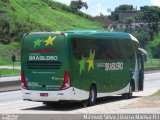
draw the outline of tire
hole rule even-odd
[[[95,86],[91,86],[88,100],[88,106],[92,106],[96,103],[97,91]]]
[[[124,94],[122,94],[122,97],[126,99],[131,99],[133,94],[133,84],[130,83],[129,92]]]

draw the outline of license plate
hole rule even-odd
[[[48,93],[40,93],[40,96],[43,97],[48,97]]]

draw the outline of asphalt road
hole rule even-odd
[[[132,99],[126,100],[123,99],[119,96],[115,96],[102,98],[97,100],[97,104],[96,105],[91,107],[87,107],[81,103],[70,103],[58,105],[51,107],[47,107],[40,102],[23,101],[22,98],[21,91],[17,91],[5,92],[0,93],[0,113],[4,113],[23,114],[23,113],[28,114],[70,114],[75,113],[73,114],[88,113],[98,113],[96,114],[104,113],[102,114],[111,113],[123,113],[121,112],[128,113],[160,113],[160,108],[156,109],[152,108],[153,109],[146,109],[148,108],[142,109],[126,109],[123,107],[138,100],[143,96],[147,96],[152,94],[158,90],[160,89],[160,72],[155,72],[157,73],[152,72],[154,73],[145,74],[144,91],[142,92],[138,92],[134,93],[134,97]]]

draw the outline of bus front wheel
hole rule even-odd
[[[97,95],[97,91],[95,86],[93,84],[90,89],[89,97],[88,101],[88,105],[91,106],[95,104]]]

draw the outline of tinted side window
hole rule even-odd
[[[80,59],[81,59],[83,55],[83,57],[87,57],[90,51],[94,52],[95,50],[95,59],[99,60],[110,59],[115,59],[128,58],[132,56],[134,52],[133,53],[132,45],[129,40],[120,40],[108,39],[104,39],[86,38],[72,38],[71,43],[72,43],[73,55],[75,58]]]
[[[98,46],[96,46],[96,40],[88,38],[72,38],[71,40],[73,52],[73,56],[78,59],[81,59],[83,54],[83,57],[88,57],[88,55],[91,49],[91,51],[96,51],[98,48]]]

